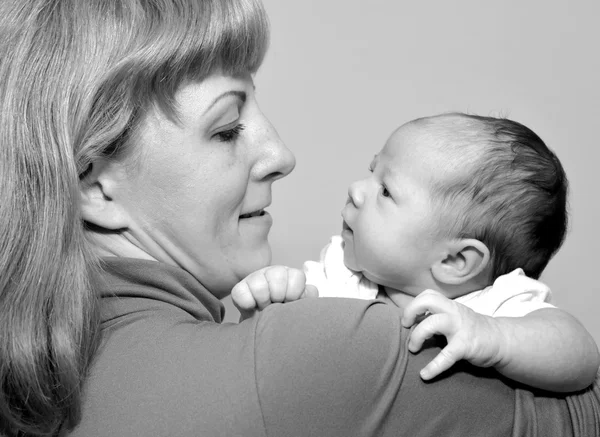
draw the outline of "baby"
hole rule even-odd
[[[370,166],[370,177],[351,184],[347,201],[342,213],[344,230],[321,252],[321,263],[307,262],[304,267],[306,276],[298,270],[274,265],[250,275],[232,289],[232,299],[244,318],[274,302],[285,302],[316,295],[315,286],[321,297],[348,297],[383,300],[403,308],[403,326],[417,325],[411,333],[409,349],[417,353],[426,339],[436,334],[444,335],[449,343],[421,373],[422,379],[432,379],[462,358],[478,366],[492,366],[505,376],[532,386],[555,391],[570,391],[584,388],[594,380],[600,361],[595,341],[576,319],[550,304],[550,290],[536,279],[563,242],[567,226],[567,180],[560,162],[537,135],[525,126],[511,120],[460,114],[446,114],[411,121],[395,131]]]

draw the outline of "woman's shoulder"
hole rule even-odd
[[[185,436],[200,435],[234,435],[242,429],[248,429],[248,435],[262,435],[264,429],[255,386],[252,330],[238,329],[237,325],[195,320],[183,312],[166,314],[159,313],[140,313],[137,318],[130,317],[127,323],[116,323],[108,329],[93,365],[87,382],[81,423],[73,432],[74,436],[89,437],[111,435],[128,436],[151,435]]]
[[[349,354],[356,354],[372,353],[378,355],[387,355],[392,344],[396,345],[399,356],[407,356],[408,351],[404,347],[409,331],[403,328],[401,324],[402,311],[398,308],[378,301],[338,298],[321,298],[317,299],[303,299],[295,302],[271,305],[257,315],[256,328],[256,346],[259,353],[261,348],[269,349],[276,344],[282,349],[289,345],[292,350],[302,349],[315,358],[315,353],[308,353],[311,350],[321,351],[325,346],[328,352],[323,358],[328,359],[331,354],[350,359]]]
[[[440,350],[436,340],[416,355],[409,352],[407,345],[410,331],[401,326],[401,309],[383,302],[335,298],[307,299],[288,304],[273,305],[260,313],[256,325],[255,344],[257,389],[266,426],[272,435],[391,435],[429,436],[442,434],[450,436],[476,435],[503,436],[511,432],[514,412],[514,391],[500,380],[491,378],[489,369],[477,370],[464,365],[451,376],[433,384],[422,381],[418,373]],[[458,416],[467,417],[472,412],[487,419],[479,421],[456,420]],[[287,411],[295,411],[283,422],[279,419]],[[288,429],[297,430],[292,434],[285,434]]]
[[[380,302],[333,298],[323,298],[273,305],[240,324],[193,320],[187,317],[165,318],[140,314],[137,322],[114,326],[111,335],[107,336],[93,367],[86,391],[82,421],[73,436],[118,435],[122,436],[153,435],[185,436],[200,435],[222,436],[237,435],[255,436],[274,435],[298,436],[347,435],[408,435],[419,436],[506,435],[516,429],[520,430],[538,415],[558,410],[536,397],[519,397],[516,390],[487,369],[476,369],[463,362],[438,381],[426,383],[419,378],[419,370],[440,351],[436,343],[415,355],[407,351],[408,332],[400,324],[401,313],[398,308]],[[571,425],[566,416],[550,422],[568,429]],[[558,400],[562,410],[566,412],[564,400]]]
[[[402,331],[396,309],[376,302],[340,299],[313,299],[287,304],[275,304],[245,322],[237,324],[195,320],[184,312],[163,311],[162,307],[128,314],[127,322],[114,323],[108,328],[88,381],[81,425],[74,431],[74,436],[117,435],[239,435],[264,435],[265,428],[276,428],[279,414],[286,414],[291,401],[305,411],[286,423],[287,435],[304,435],[306,420],[311,407],[319,408],[320,403],[309,401],[322,396],[323,378],[330,385],[326,399],[338,401],[343,412],[313,423],[320,430],[342,426],[351,410],[345,407],[362,405],[364,398],[355,396],[356,390],[368,392],[391,353],[397,358],[402,348]],[[384,372],[387,380],[402,380],[402,364],[405,356]],[[361,375],[361,382],[351,385],[347,382]],[[293,397],[288,386],[294,384]]]

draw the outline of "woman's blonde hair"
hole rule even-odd
[[[91,279],[99,264],[86,239],[79,206],[81,178],[98,158],[127,150],[128,136],[148,106],[157,103],[165,112],[175,116],[174,95],[183,80],[200,80],[217,71],[227,74],[256,71],[263,60],[268,43],[267,17],[259,0],[1,0],[0,11],[0,268],[0,435],[55,435],[60,428],[73,427],[80,419],[82,387],[100,338],[98,302]]]

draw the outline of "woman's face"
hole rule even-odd
[[[283,144],[274,128],[258,107],[250,75],[235,77],[214,75],[199,83],[189,83],[182,86],[175,96],[179,119],[177,123],[157,109],[150,110],[141,122],[133,148],[139,151],[139,162],[133,165],[132,176],[127,177],[126,204],[130,225],[127,232],[127,238],[155,259],[182,267],[193,275],[219,298],[226,296],[234,284],[251,272],[271,263],[271,251],[267,238],[272,222],[271,216],[265,211],[272,201],[271,185],[274,181],[289,174],[295,166],[295,157]]]

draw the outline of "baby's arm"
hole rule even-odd
[[[422,379],[431,379],[449,368],[457,361],[463,359],[481,367],[493,367],[507,377],[534,387],[557,392],[567,392],[583,389],[593,382],[600,363],[600,357],[596,343],[582,325],[572,316],[558,308],[545,308],[533,311],[522,317],[494,317],[478,314],[469,308],[434,291],[427,290],[415,298],[406,308],[403,317],[403,326],[408,327],[414,325],[420,315],[429,314],[412,332],[409,347],[412,353],[420,350],[425,340],[436,334],[445,335],[448,343],[441,353],[421,371]]]
[[[300,270],[284,266],[270,266],[251,273],[233,287],[231,294],[233,303],[239,309],[241,316],[240,321],[249,318],[257,311],[262,310],[272,303],[280,303],[289,302],[308,297],[318,297],[318,292],[315,286],[307,284],[305,274]]]

